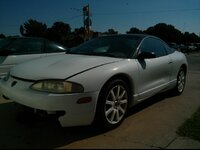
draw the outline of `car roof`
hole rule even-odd
[[[38,39],[45,40],[45,38],[39,37],[6,37],[9,39]]]
[[[158,37],[152,35],[144,34],[117,34],[113,35],[103,35],[99,37],[114,37],[127,36],[132,36],[137,37],[142,39],[147,37],[151,37],[158,38]]]

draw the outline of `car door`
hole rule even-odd
[[[148,37],[143,40],[139,48],[139,53],[144,52],[148,52],[154,54],[155,54],[155,58],[147,58],[142,59],[138,58],[137,61],[139,73],[139,86],[138,91],[140,100],[144,99],[151,96],[165,88],[169,82],[170,77],[171,73],[170,69],[171,67],[171,59],[167,54],[164,43],[159,39],[152,37]]]

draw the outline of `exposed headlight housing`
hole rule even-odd
[[[54,93],[58,94],[73,93],[80,93],[84,92],[84,89],[82,85],[76,83],[60,80],[42,80],[44,81],[39,81],[31,85],[31,89],[44,92]]]

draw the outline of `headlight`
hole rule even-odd
[[[80,93],[84,92],[84,89],[82,85],[75,83],[66,81],[58,80],[46,80],[42,81],[39,81],[35,83],[32,86],[31,84],[31,89],[39,91],[47,92],[52,93],[62,94],[67,93]]]

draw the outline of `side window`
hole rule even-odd
[[[153,39],[155,40],[155,44],[156,46],[155,51],[156,57],[159,57],[167,55],[165,46],[163,42],[158,39]]]
[[[175,49],[172,48],[167,45],[165,45],[166,49],[168,54],[172,54],[171,53],[175,52]]]
[[[147,38],[146,40],[145,38],[140,47],[141,52],[154,52],[155,50],[155,45],[153,43],[152,38]]]
[[[154,38],[147,38],[146,40],[145,38],[140,47],[141,52],[146,52],[155,53],[156,57],[160,57],[166,55],[167,53],[166,54],[166,49],[163,43],[163,42],[158,39]]]
[[[47,41],[46,44],[45,52],[48,53],[62,52],[66,51],[67,49],[61,45],[53,42]]]
[[[10,50],[12,54],[17,55],[32,54],[38,54],[42,52],[42,41],[38,39],[18,39],[14,41],[9,47]]]

